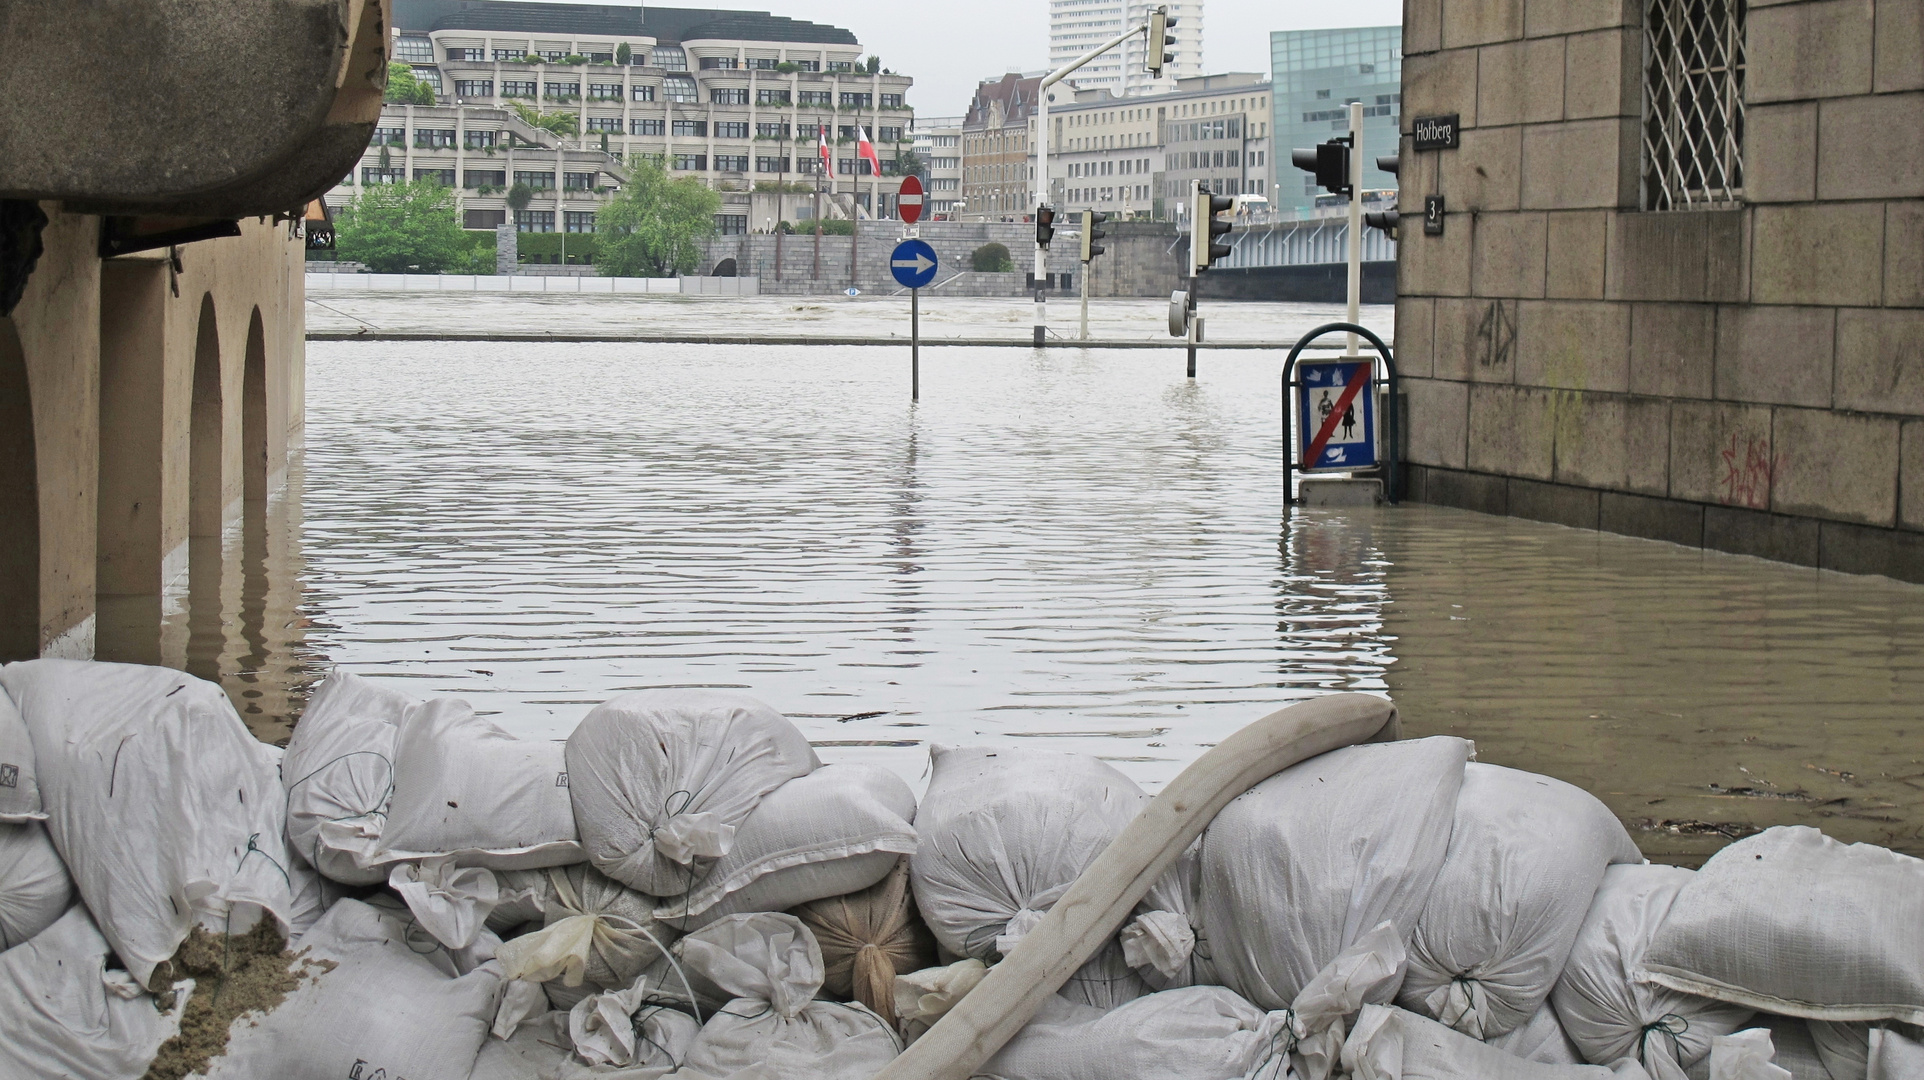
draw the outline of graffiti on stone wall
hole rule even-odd
[[[1502,368],[1510,364],[1514,354],[1516,334],[1515,303],[1498,300],[1487,305],[1477,327],[1471,349],[1479,366],[1486,369]]]
[[[1783,455],[1773,455],[1768,439],[1752,437],[1745,440],[1733,432],[1727,447],[1719,451],[1724,466],[1723,499],[1724,504],[1757,509],[1769,509],[1772,477],[1782,470]]]

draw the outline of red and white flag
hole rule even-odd
[[[859,158],[868,160],[872,167],[872,175],[881,176],[882,170],[878,156],[866,133],[865,128],[858,126],[858,154]]]
[[[824,173],[831,180],[835,178],[835,173],[832,149],[826,141],[827,126],[818,126],[818,154],[821,160]]]

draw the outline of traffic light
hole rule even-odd
[[[1310,149],[1292,149],[1291,156],[1295,167],[1313,173],[1317,184],[1333,194],[1348,196],[1351,192],[1350,175],[1350,148],[1348,138],[1331,139]]]
[[[1160,77],[1164,66],[1174,62],[1174,57],[1167,52],[1168,40],[1168,30],[1176,25],[1177,20],[1169,17],[1166,6],[1159,6],[1151,13],[1148,27],[1145,63],[1151,76]]]
[[[1397,210],[1366,212],[1363,216],[1366,227],[1379,229],[1386,233],[1390,239],[1395,240],[1398,236],[1397,232],[1400,214]]]
[[[1231,246],[1216,241],[1231,231],[1232,224],[1215,216],[1231,209],[1235,203],[1231,197],[1212,194],[1197,184],[1193,194],[1191,258],[1191,274],[1199,274],[1208,269],[1213,262],[1230,254]]]
[[[1393,175],[1398,175],[1400,163],[1400,154],[1393,154],[1375,158],[1375,164],[1378,170]]]
[[[1109,214],[1084,209],[1081,213],[1081,244],[1080,259],[1083,263],[1087,263],[1095,256],[1104,253],[1105,248],[1093,242],[1105,237],[1107,233],[1095,227],[1108,220]]]
[[[1036,241],[1039,246],[1048,247],[1054,232],[1053,225],[1055,214],[1053,207],[1046,205],[1041,205],[1037,207],[1035,218],[1036,232]]]

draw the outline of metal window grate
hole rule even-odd
[[[1644,30],[1644,73],[1641,204],[1646,211],[1724,207],[1742,201],[1746,0],[1647,0]]]

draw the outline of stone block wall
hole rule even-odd
[[[1459,148],[1416,154],[1405,134],[1401,185],[1404,220],[1420,219],[1424,195],[1443,194],[1448,212],[1441,237],[1406,228],[1399,243],[1398,358],[1407,386],[1410,498],[1924,582],[1924,4],[1917,0],[1750,0],[1742,202],[1719,210],[1640,211],[1643,0],[1405,0],[1403,120],[1455,112],[1463,125]]]

